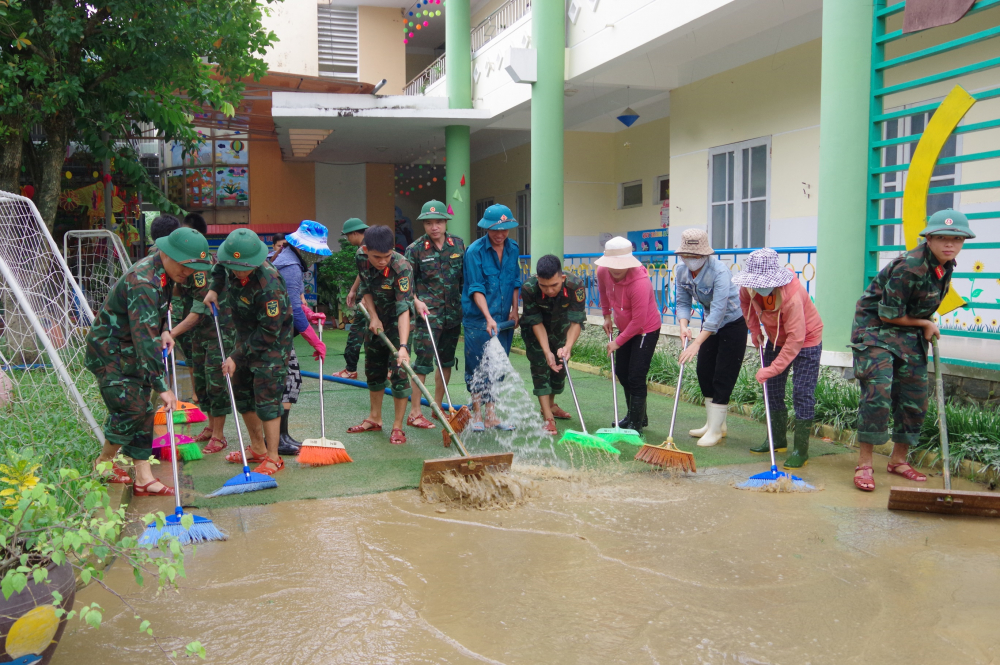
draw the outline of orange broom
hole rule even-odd
[[[297,459],[300,464],[312,466],[322,466],[352,462],[342,442],[325,438],[324,382],[323,363],[322,356],[319,360],[320,404],[321,435],[319,439],[305,439],[301,446]],[[319,337],[322,340],[322,320],[317,325]]]
[[[684,363],[680,367],[677,386],[675,390],[675,397],[671,422],[667,440],[660,445],[644,444],[633,459],[645,462],[655,467],[672,467],[681,469],[685,471],[696,472],[696,468],[693,453],[680,450],[674,445],[673,434],[682,382]],[[684,348],[688,345],[685,339]]]

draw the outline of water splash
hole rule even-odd
[[[482,361],[475,371],[470,384],[470,392],[481,395],[483,402],[493,402],[497,417],[504,426],[513,426],[513,430],[507,431],[496,429],[474,434],[469,426],[465,431],[465,435],[476,452],[511,451],[518,462],[564,466],[564,462],[558,459],[555,450],[555,438],[542,430],[543,422],[536,399],[529,394],[521,377],[513,367],[499,339],[494,336],[485,346]]]

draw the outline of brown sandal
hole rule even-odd
[[[285,466],[282,458],[280,456],[277,461],[265,456],[262,462],[256,467],[252,472],[270,476],[281,470],[283,470]]]
[[[393,428],[390,438],[390,443],[394,445],[401,445],[407,442],[406,434],[402,429],[398,428]]]
[[[136,482],[133,486],[133,496],[175,496],[175,489],[162,484],[162,482],[157,479],[155,479],[145,485],[140,485]],[[148,488],[157,483],[161,483],[161,489],[152,492]]]
[[[874,491],[875,485],[871,465],[867,466],[857,466],[855,471],[861,471],[863,472],[861,476],[854,476],[854,484],[859,490],[869,492]],[[866,486],[870,483],[871,487]]]
[[[344,369],[332,375],[333,376],[339,378],[356,380],[358,376],[357,371],[352,372],[346,369]]]
[[[257,454],[252,448],[246,447],[247,463],[260,463],[267,459],[267,454]],[[239,450],[234,450],[226,455],[225,460],[230,463],[238,464],[242,464],[243,462],[242,456]]]
[[[210,454],[219,453],[227,447],[228,443],[225,437],[213,437],[210,438],[208,445],[201,450],[205,454]]]
[[[905,477],[909,480],[921,482],[926,481],[927,477],[923,474],[915,470],[907,461],[899,464],[894,464],[890,462],[887,466],[887,472]],[[899,470],[899,468],[904,466],[909,467],[904,470]]]
[[[347,429],[347,433],[377,432],[382,430],[383,426],[366,417],[360,425],[353,426]],[[365,427],[366,423],[372,425],[372,427]]]
[[[407,424],[414,427],[422,429],[431,429],[437,427],[421,414],[420,414],[415,417],[411,415],[407,420]]]
[[[554,435],[559,434],[554,419],[549,419],[545,420],[542,429],[543,433],[550,435]]]
[[[571,415],[563,409],[554,403],[553,404],[551,410],[553,417],[557,419],[568,420],[572,419]]]
[[[210,426],[206,426],[201,433],[196,436],[193,440],[193,442],[198,443],[210,442],[212,440],[214,433],[214,429]]]

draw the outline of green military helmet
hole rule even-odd
[[[233,230],[219,248],[217,255],[219,262],[225,267],[234,271],[242,271],[251,270],[261,265],[266,259],[268,251],[267,245],[251,230],[247,228]]]
[[[362,232],[369,228],[361,219],[355,217],[349,219],[344,222],[342,230],[342,235],[346,235],[358,231]]]
[[[971,229],[966,215],[959,211],[949,208],[935,213],[930,217],[926,226],[918,235],[923,236],[928,236],[932,235],[968,238],[976,238],[975,234]]]
[[[441,202],[436,200],[432,200],[425,203],[421,210],[421,214],[416,218],[419,220],[437,219],[452,220],[452,215],[447,212],[447,206]]]
[[[192,228],[183,227],[174,230],[169,236],[159,238],[154,246],[172,259],[186,267],[198,270],[210,270],[212,266],[209,258],[209,247],[206,238],[196,230]]]
[[[495,204],[488,207],[484,212],[483,217],[478,223],[478,227],[487,229],[488,231],[505,230],[511,229],[518,226],[517,220],[513,217],[512,213],[508,207],[501,204]]]

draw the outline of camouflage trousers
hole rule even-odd
[[[565,371],[555,372],[548,366],[543,350],[534,333],[530,328],[522,328],[521,332],[525,347],[526,355],[530,365],[530,372],[533,384],[533,394],[537,396],[561,394],[564,390],[565,380]],[[550,334],[548,338],[550,350],[553,354],[567,342],[564,334],[561,339]]]
[[[426,325],[421,321],[417,321],[410,337],[413,353],[413,360],[412,367],[418,375],[429,375],[434,373],[435,363],[434,349]],[[459,339],[461,335],[461,325],[446,329],[433,329],[434,337],[442,367],[449,368],[457,366],[456,352]]]
[[[151,384],[137,377],[122,375],[120,367],[115,363],[105,368],[98,378],[100,393],[109,413],[102,427],[107,443],[122,447],[121,451],[125,456],[139,460],[147,460],[151,456],[155,407],[151,399],[153,388]]]
[[[288,368],[286,364],[271,366],[238,366],[232,377],[233,388],[237,410],[241,415],[253,411],[264,422],[281,417],[283,413],[282,398],[284,392]]]
[[[356,372],[360,356],[363,340],[365,328],[365,322],[364,318],[360,313],[356,311],[349,331],[347,343],[344,354],[347,370],[351,372]]]
[[[857,432],[859,442],[876,445],[884,444],[890,439],[888,429],[891,415],[893,425],[892,442],[913,446],[917,443],[928,405],[928,377],[926,361],[908,362],[883,347],[867,346],[862,349],[853,349],[854,373],[859,382],[861,391],[859,402]]]
[[[369,392],[379,392],[391,385],[393,399],[408,398],[412,392],[409,381],[404,369],[396,364],[396,360],[380,337],[366,330],[365,335],[365,373]],[[384,331],[387,338],[398,348],[399,336],[398,330],[393,326]]]
[[[186,335],[182,335],[180,339],[188,338],[192,347],[191,354],[188,358],[188,365],[194,368],[195,391],[199,398],[201,408],[210,416],[224,416],[230,414],[232,410],[224,375],[221,370],[222,358],[213,325],[210,330],[197,327]]]

